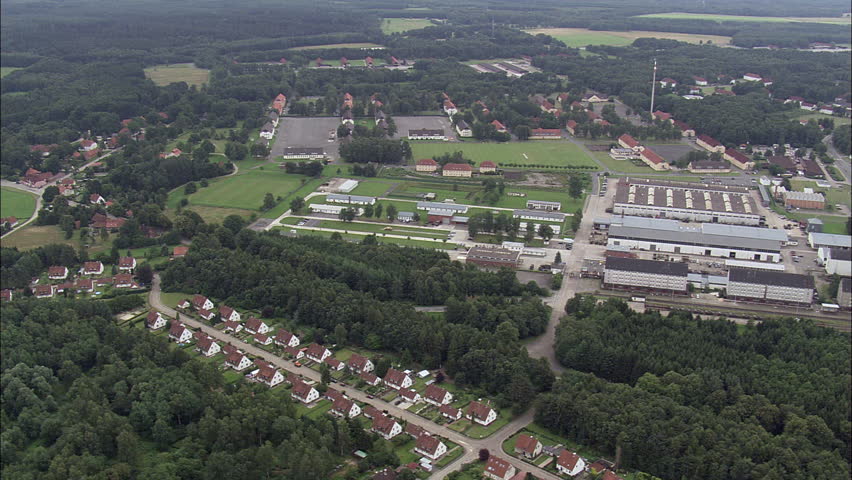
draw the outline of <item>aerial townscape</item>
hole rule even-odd
[[[848,480],[852,472],[852,10],[848,0],[732,2],[499,0],[213,2],[209,0],[116,2],[4,0],[0,52],[0,473],[2,479],[93,480],[481,480]]]

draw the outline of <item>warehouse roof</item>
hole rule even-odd
[[[814,289],[814,281],[813,276],[797,274],[738,268],[731,268],[728,273],[729,282],[734,282],[777,286]]]
[[[459,213],[466,213],[468,209],[468,206],[455,204],[436,202],[417,202],[416,208],[420,210],[452,210]]]
[[[787,240],[786,231],[763,228],[717,224],[683,224],[675,220],[627,216],[613,218],[613,223],[609,229],[609,238],[617,238],[641,240],[688,245],[713,246],[724,248],[755,249],[766,251],[780,251],[781,244]]]
[[[658,261],[610,256],[606,258],[605,270],[614,270],[627,271],[684,277],[688,275],[688,268],[687,263]]]
[[[562,213],[554,212],[548,212],[540,210],[535,210],[517,209],[513,211],[513,217],[520,218],[526,217],[539,218],[560,222],[564,221],[566,215]]]
[[[845,235],[811,232],[809,236],[810,243],[815,247],[822,246],[852,248],[852,236]]]
[[[371,203],[376,201],[375,197],[344,194],[338,194],[332,193],[327,195],[326,200],[329,201],[337,201],[347,203]]]
[[[809,201],[824,202],[825,198],[821,193],[813,193],[793,191],[788,191],[784,193],[785,199],[799,200],[804,201]]]

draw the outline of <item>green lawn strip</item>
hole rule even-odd
[[[733,21],[738,22],[777,23],[791,23],[802,22],[821,23],[838,24],[843,25],[849,23],[849,19],[841,17],[815,17],[811,18],[799,17],[748,16],[740,15],[711,14],[696,13],[671,12],[667,13],[662,13],[638,15],[638,17],[643,18],[682,19],[691,19],[721,22]]]
[[[818,187],[816,181],[793,179],[791,183],[794,189],[800,191],[806,188],[812,188],[816,192],[823,193],[826,199],[826,203],[833,208],[837,204],[852,206],[852,197],[850,197],[852,190],[849,185],[842,185],[838,187]]]
[[[14,248],[24,251],[51,244],[65,244],[77,249],[84,245],[89,245],[88,250],[89,256],[111,250],[115,235],[111,234],[106,240],[101,240],[100,236],[90,237],[81,242],[79,235],[79,231],[75,231],[70,239],[65,239],[65,233],[56,225],[39,226],[31,223],[25,227],[16,229],[4,237],[1,243],[3,247]]]
[[[418,247],[423,248],[451,250],[457,248],[457,244],[451,242],[420,240],[414,240],[395,238],[388,238],[377,235],[378,243],[383,243],[396,244],[401,246]],[[358,234],[324,231],[311,230],[308,228],[296,228],[298,235],[319,236],[329,238],[335,233],[340,233],[344,240],[358,242],[362,242],[367,233]],[[277,228],[273,230],[283,230],[283,228]]]
[[[23,68],[15,67],[0,67],[0,78],[2,78],[10,74],[15,71],[20,70]]]
[[[835,126],[844,125],[852,123],[852,119],[845,117],[840,117],[832,115],[828,115],[820,113],[808,113],[810,114],[799,115],[795,117],[798,120],[802,120],[807,121],[812,119],[816,120],[825,119],[830,119],[834,121]]]
[[[397,393],[394,389],[389,392],[381,397],[384,401],[389,402],[396,398],[397,397]]]
[[[596,168],[597,164],[578,146],[568,141],[553,140],[551,141],[538,141],[495,143],[476,143],[472,142],[458,143],[434,142],[412,142],[411,146],[414,159],[428,158],[457,151],[461,151],[477,165],[484,161],[489,160],[497,163],[501,167],[540,165],[549,166],[583,166]]]
[[[8,187],[2,187],[0,190],[0,218],[4,218],[12,216],[16,217],[19,221],[23,221],[32,216],[35,210],[36,202],[36,198],[34,194]]]
[[[506,416],[506,412],[498,413],[497,419],[489,425],[485,426],[475,423],[464,433],[466,436],[477,439],[485,438],[493,434],[508,423],[510,419]]]
[[[175,307],[181,301],[185,299],[191,299],[195,295],[191,293],[175,292],[161,292],[161,302],[166,305],[170,307]]]
[[[351,193],[352,195],[375,196],[375,197],[382,196],[394,185],[395,182],[371,180],[358,182],[360,183]]]
[[[447,453],[440,459],[434,464],[438,468],[442,468],[452,462],[456,459],[463,455],[464,451],[460,446],[451,441],[447,439],[443,439],[443,441],[447,447]]]
[[[354,223],[332,220],[321,220],[318,228],[328,228],[349,231],[357,231],[375,233],[380,235],[385,234],[415,236],[435,239],[440,240],[447,237],[447,233],[436,233],[436,230],[432,230],[413,227],[407,227],[402,224],[395,224],[392,226],[385,224]]]
[[[318,188],[323,181],[320,179],[311,179],[303,183],[299,188],[284,195],[281,201],[273,208],[259,215],[263,218],[276,218],[280,216],[290,208],[290,201],[297,197],[304,197]]]

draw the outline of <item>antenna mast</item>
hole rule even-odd
[[[652,81],[652,88],[651,97],[650,112],[653,116],[654,108],[654,102],[656,82],[656,78],[657,64],[656,59],[654,59],[654,63]]]

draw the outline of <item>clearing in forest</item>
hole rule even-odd
[[[710,20],[718,22],[732,21],[743,22],[774,23],[818,23],[848,25],[852,22],[852,18],[848,17],[779,17],[757,16],[719,15],[676,12],[640,15],[637,17],[652,18],[675,19],[706,20]]]
[[[208,82],[209,76],[209,70],[196,67],[193,63],[186,63],[182,64],[169,64],[153,66],[145,69],[145,75],[157,85],[162,86],[168,85],[172,83],[185,82],[189,85],[193,85],[200,86]]]
[[[652,31],[600,31],[581,28],[544,28],[525,31],[531,35],[544,34],[549,35],[563,42],[569,47],[581,47],[592,45],[624,46],[629,45],[638,38],[650,38],[669,39],[696,44],[700,42],[721,45],[730,44],[731,37],[714,35],[689,34]]]
[[[401,33],[411,30],[421,29],[426,27],[433,26],[433,24],[429,19],[419,18],[382,18],[381,29],[384,34]]]

